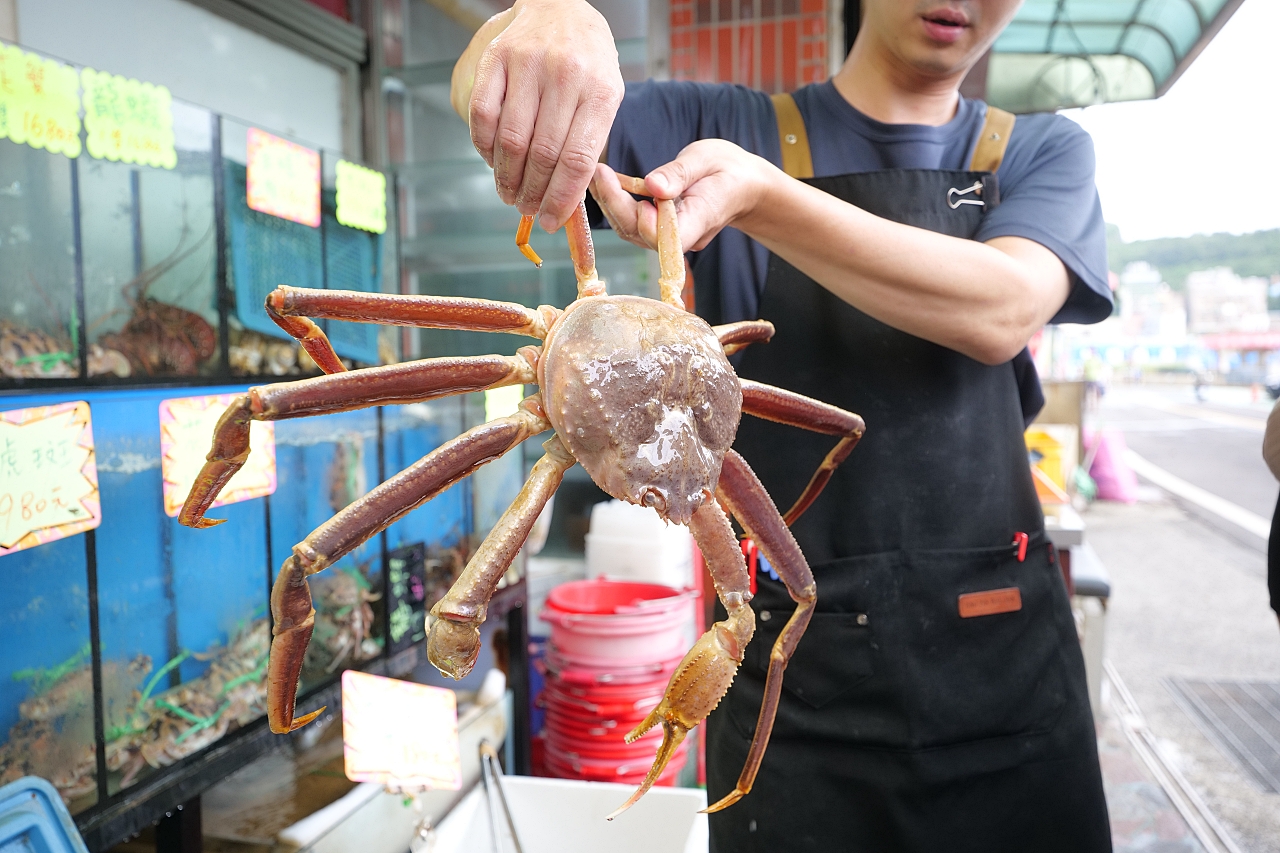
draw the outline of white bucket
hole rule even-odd
[[[708,847],[707,817],[697,812],[706,806],[706,792],[699,789],[653,788],[637,804],[610,823],[604,819],[635,791],[634,786],[558,779],[503,776],[502,782],[519,840],[525,853],[706,853]],[[477,785],[438,826],[433,853],[495,853],[486,797],[482,785]],[[503,853],[514,849],[500,808],[498,816]]]

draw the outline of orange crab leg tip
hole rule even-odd
[[[324,706],[313,712],[294,719],[286,726],[278,726],[271,722],[269,727],[274,734],[284,734],[292,732],[304,726],[313,721],[323,713],[328,707]]]
[[[518,244],[521,253],[537,267],[541,269],[543,262],[539,255],[535,252],[531,246],[527,244]]]
[[[717,802],[700,811],[703,814],[711,814],[722,810],[738,802],[746,793],[736,789]]]
[[[650,196],[651,194],[647,189],[644,178],[634,177],[616,173],[620,186],[627,192],[637,195]]]
[[[531,235],[534,220],[534,216],[522,216],[516,233],[516,244],[521,253],[538,268],[542,268],[542,260],[529,244],[529,239]]]
[[[196,529],[205,529],[225,523],[228,519],[220,519],[202,517],[183,523],[187,526]]]
[[[321,715],[327,708],[327,706],[323,706],[317,710],[301,717],[295,718],[291,723],[288,729],[289,732],[295,731],[313,721]]]

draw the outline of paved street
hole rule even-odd
[[[1260,458],[1261,433],[1270,401],[1251,399],[1248,389],[1206,388],[1206,402],[1198,404],[1190,387],[1113,386],[1104,397],[1096,422],[1123,428],[1129,448],[1153,466],[1209,495],[1192,501],[1145,482],[1137,504],[1097,503],[1086,512],[1087,537],[1111,575],[1113,590],[1109,604],[1106,654],[1135,700],[1166,761],[1180,771],[1242,851],[1280,851],[1280,794],[1267,793],[1203,733],[1175,699],[1167,678],[1280,681],[1280,626],[1267,605],[1265,539],[1257,534],[1257,519],[1271,519],[1278,486]],[[1168,826],[1162,831],[1117,841],[1117,848],[1129,851],[1192,851],[1201,847]],[[1204,506],[1214,504],[1213,498],[1230,502],[1228,517]],[[1112,801],[1113,821],[1124,806],[1117,793]],[[1138,764],[1130,775],[1139,784]],[[1117,707],[1114,687],[1110,707]]]

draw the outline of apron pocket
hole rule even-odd
[[[1066,644],[1076,642],[1061,578],[1042,545],[1029,548],[1024,562],[1018,562],[1009,548],[938,552],[900,552],[845,559],[814,567],[819,608],[784,675],[784,688],[774,729],[776,737],[827,740],[868,747],[919,750],[1045,731],[1053,727],[1067,701]],[[755,728],[771,644],[790,614],[781,585],[763,580],[755,603],[759,612],[770,611],[770,620],[759,620],[741,675],[725,700],[736,725],[747,736]],[[1021,609],[965,618],[960,616],[960,595],[1017,587]]]
[[[870,635],[865,614],[815,612],[784,673],[783,690],[816,710],[872,674],[872,655]],[[750,645],[748,659],[755,674],[761,681],[765,678],[773,646],[791,613],[762,610],[757,616],[757,631]],[[764,620],[764,613],[769,613],[770,619]]]

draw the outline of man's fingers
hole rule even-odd
[[[604,164],[599,164],[594,178],[590,184],[589,188],[613,230],[625,240],[643,248],[654,248],[657,243],[643,239],[640,232],[640,225],[647,217],[655,224],[649,231],[656,232],[656,211],[650,203],[637,201],[621,188],[615,172]]]
[[[596,171],[597,161],[607,142],[610,129],[622,97],[620,77],[616,85],[597,83],[584,92],[577,105],[570,128],[565,138],[554,170],[541,201],[540,226],[549,231],[561,226],[573,212]]]
[[[537,81],[537,75],[521,64],[508,64],[507,91],[495,135],[493,163],[495,182],[499,196],[505,204],[514,204],[523,181],[527,156],[541,104],[541,93]]]
[[[693,143],[682,150],[676,159],[652,171],[646,177],[646,186],[656,197],[672,199],[680,196],[692,185],[712,172],[717,171],[720,165],[713,156],[714,147]]]
[[[504,63],[491,44],[478,62],[468,109],[468,121],[472,142],[487,164],[492,167],[494,163],[494,142],[506,92],[507,71]]]
[[[537,215],[567,141],[574,118],[577,97],[567,102],[560,87],[552,87],[544,91],[529,145],[521,182],[515,197],[515,203],[522,215]]]

